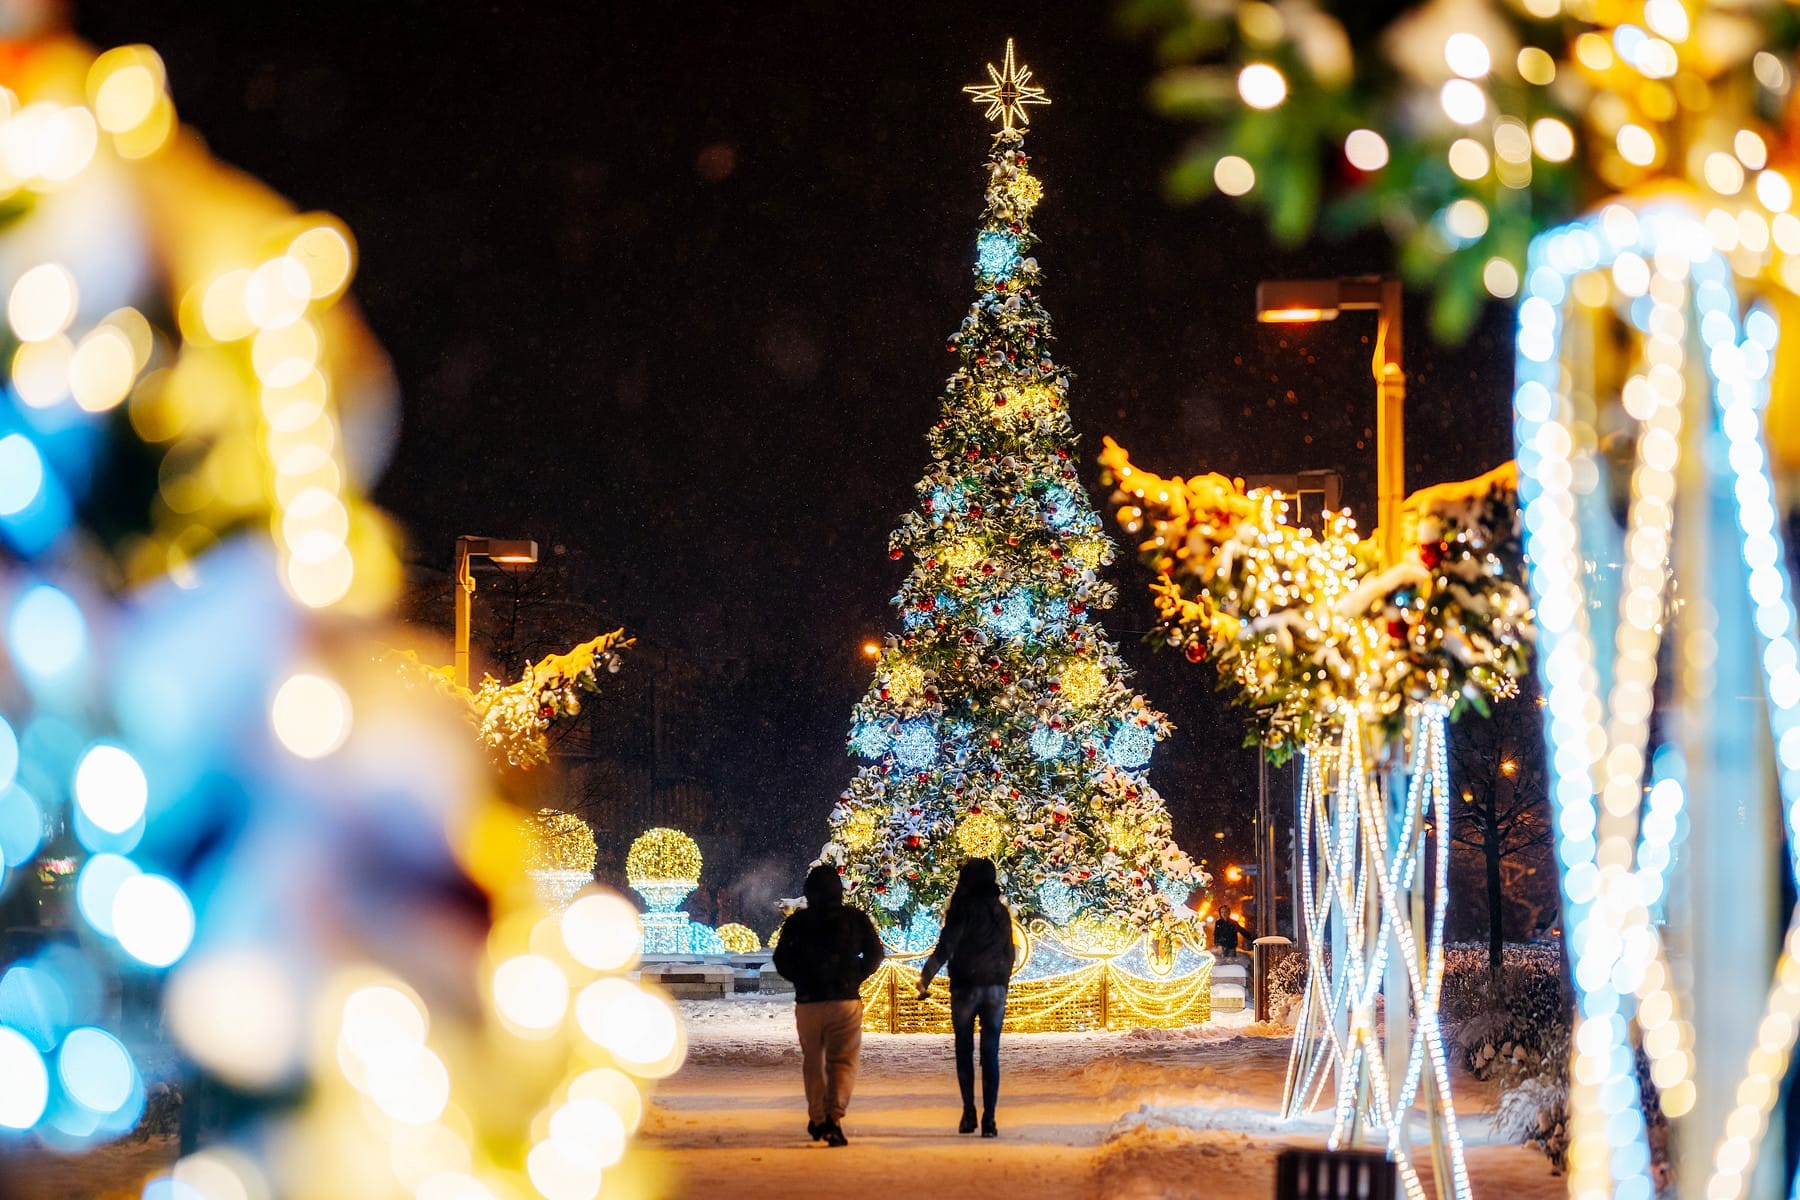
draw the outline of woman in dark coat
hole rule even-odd
[[[974,858],[963,863],[946,914],[939,943],[921,970],[919,994],[922,999],[939,969],[947,964],[950,984],[956,1068],[963,1104],[959,1133],[972,1133],[978,1124],[974,1102],[974,1026],[980,1020],[983,1109],[980,1124],[982,1137],[996,1137],[995,1109],[999,1088],[999,1040],[1005,1016],[1007,992],[1015,960],[1012,936],[1012,918],[1001,897],[995,864],[988,858]]]

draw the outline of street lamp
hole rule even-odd
[[[866,641],[862,647],[862,652],[864,656],[872,660],[880,657],[881,651],[881,647],[877,642],[871,641]]]
[[[1388,567],[1399,560],[1401,549],[1400,513],[1404,499],[1404,420],[1405,377],[1402,364],[1402,289],[1398,279],[1370,276],[1323,280],[1264,281],[1257,287],[1257,319],[1265,323],[1303,323],[1334,319],[1343,311],[1373,310],[1379,315],[1372,369],[1377,387],[1378,520],[1382,564]]]
[[[532,564],[538,562],[538,549],[535,541],[526,539],[496,539],[462,535],[455,543],[454,570],[455,629],[454,640],[454,663],[456,682],[466,689],[469,685],[470,622],[472,596],[475,590],[475,582],[471,566],[473,558],[484,558],[500,564]]]

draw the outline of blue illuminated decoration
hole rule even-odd
[[[1069,619],[1070,609],[1068,601],[1064,599],[1055,599],[1043,604],[1042,613],[1045,621],[1052,624],[1061,624]]]
[[[979,234],[977,241],[977,265],[981,274],[992,279],[1005,279],[1013,273],[1020,261],[1017,238],[1005,233],[990,231]]]
[[[1111,738],[1106,752],[1108,758],[1114,765],[1126,769],[1136,769],[1148,764],[1155,742],[1155,736],[1149,728],[1132,722],[1127,722],[1120,725]]]
[[[897,953],[908,954],[927,953],[934,949],[941,933],[941,924],[931,913],[917,909],[903,930],[890,931],[890,945]]]
[[[918,718],[902,723],[893,739],[893,752],[897,760],[904,766],[915,769],[924,769],[934,764],[938,753],[938,740],[930,720]]]
[[[1027,591],[1019,589],[998,600],[989,602],[985,607],[984,622],[993,633],[1002,638],[1011,639],[1019,637],[1028,631],[1033,623],[1033,617],[1031,597]]]
[[[1067,528],[1079,514],[1079,507],[1074,496],[1066,489],[1059,486],[1052,486],[1044,492],[1043,503],[1046,524],[1055,529]]]
[[[966,501],[961,486],[953,486],[949,488],[938,488],[931,494],[932,506],[931,510],[934,522],[941,523],[945,516],[966,511]]]
[[[1064,733],[1047,725],[1040,725],[1032,733],[1029,740],[1030,748],[1039,759],[1048,760],[1058,757],[1063,751],[1067,739]]]
[[[887,751],[891,740],[885,729],[875,722],[865,722],[860,724],[852,731],[851,744],[858,754],[871,759],[878,758]]]
[[[954,597],[941,592],[936,598],[937,611],[947,614],[955,612],[959,607]]]
[[[932,620],[930,614],[917,608],[909,608],[904,611],[902,618],[903,627],[909,631],[915,631],[930,624]]]
[[[884,892],[877,893],[877,901],[883,909],[892,912],[897,912],[905,908],[910,901],[912,893],[909,886],[903,879],[895,878],[888,883]]]
[[[728,953],[717,931],[712,927],[697,923],[693,923],[688,927],[689,939],[688,953],[714,955],[722,955]]]
[[[1046,879],[1037,890],[1038,902],[1045,916],[1054,925],[1063,926],[1079,911],[1080,904],[1073,890],[1060,880]]]

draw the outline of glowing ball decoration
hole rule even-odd
[[[726,951],[733,954],[746,954],[758,952],[762,947],[761,939],[755,931],[744,925],[737,923],[729,923],[718,927],[717,934]]]
[[[648,830],[634,841],[628,851],[626,862],[627,878],[634,888],[641,883],[685,882],[692,886],[697,884],[702,869],[703,859],[697,844],[686,834],[672,828],[660,827]]]
[[[566,909],[577,893],[592,883],[598,849],[591,830],[585,822],[573,814],[553,809],[543,809],[534,815],[528,827],[527,873],[535,883],[540,902],[553,911]]]
[[[1057,879],[1047,879],[1037,888],[1037,898],[1041,909],[1048,920],[1058,927],[1066,925],[1074,916],[1079,908],[1079,902],[1073,890],[1065,883]]]
[[[1149,762],[1155,742],[1155,735],[1149,728],[1128,721],[1118,727],[1109,742],[1107,750],[1107,758],[1117,766],[1129,770],[1143,767]]]
[[[959,847],[970,857],[993,858],[998,852],[1004,840],[1004,831],[998,820],[988,812],[975,812],[966,817],[958,827],[956,836]]]
[[[911,889],[904,879],[894,877],[886,886],[886,890],[877,893],[877,901],[883,909],[892,912],[897,912],[905,908],[911,900]]]
[[[1063,732],[1048,725],[1041,725],[1033,730],[1029,740],[1030,748],[1039,759],[1050,760],[1058,757],[1063,751],[1067,739]]]
[[[1078,707],[1089,705],[1096,701],[1105,685],[1105,676],[1100,664],[1092,658],[1081,658],[1071,663],[1063,672],[1059,681],[1061,695],[1067,702]]]
[[[977,241],[978,270],[984,276],[995,279],[1005,279],[1013,273],[1020,261],[1018,240],[1007,234],[989,231],[979,235]]]
[[[984,619],[990,630],[998,637],[1009,640],[1021,637],[1033,626],[1032,602],[1029,593],[1021,589],[1011,592],[1003,598],[989,603]]]
[[[901,765],[915,769],[924,769],[934,764],[938,754],[938,740],[931,722],[925,719],[916,719],[903,722],[894,738],[893,751],[896,759]]]
[[[872,759],[879,758],[888,748],[890,741],[888,733],[880,724],[873,722],[865,722],[858,725],[851,734],[850,742],[860,756]]]

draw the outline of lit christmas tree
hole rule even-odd
[[[966,89],[1000,122],[989,157],[986,202],[975,247],[976,298],[949,347],[961,360],[945,389],[941,418],[928,435],[934,463],[916,488],[920,502],[890,539],[892,558],[913,557],[912,571],[896,599],[904,630],[887,638],[869,692],[855,710],[849,750],[867,760],[831,815],[831,837],[819,859],[839,865],[851,896],[869,905],[892,941],[928,940],[964,857],[994,857],[1015,912],[1045,917],[1054,927],[1147,929],[1175,921],[1177,904],[1206,876],[1174,843],[1164,803],[1144,777],[1154,745],[1172,726],[1124,683],[1129,671],[1093,616],[1113,603],[1117,590],[1098,575],[1115,554],[1077,475],[1067,401],[1070,377],[1051,357],[1051,320],[1039,301],[1030,216],[1043,193],[1022,149],[1027,105],[1049,103],[1015,59],[1009,40],[1003,68],[988,67],[991,83]]]

